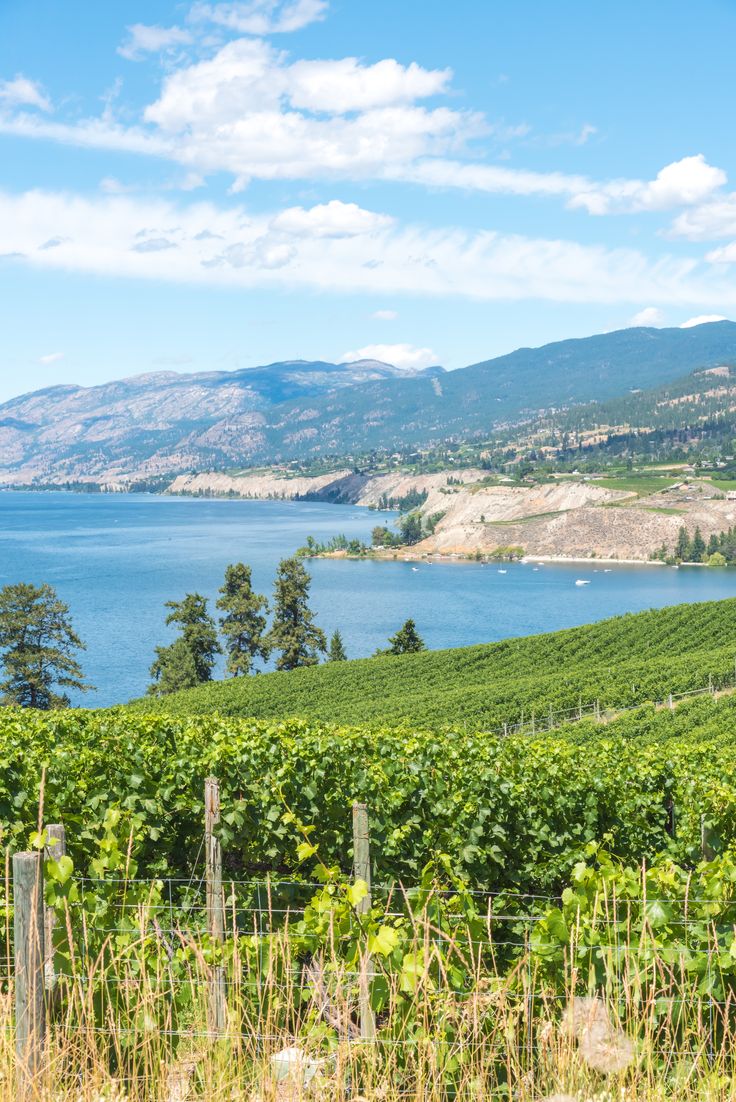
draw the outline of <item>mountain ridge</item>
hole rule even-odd
[[[351,455],[375,449],[428,443],[491,432],[499,426],[524,422],[541,411],[620,396],[637,387],[651,388],[694,370],[736,362],[736,322],[718,321],[687,329],[634,328],[527,348],[449,372],[437,367],[408,371],[379,361],[363,360],[348,364],[294,360],[229,372],[148,373],[87,388],[64,384],[20,396],[0,405],[0,484],[18,484],[83,480],[118,483],[137,478],[162,477],[188,471],[271,464],[325,455]]]

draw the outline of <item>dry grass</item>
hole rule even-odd
[[[28,1087],[27,1098],[39,1102],[284,1102],[303,1098],[323,1102],[400,1102],[457,1102],[557,1100],[719,1102],[736,1096],[733,1053],[736,1049],[736,1020],[729,1006],[715,1006],[697,996],[683,971],[662,968],[657,983],[641,984],[635,965],[611,975],[608,997],[580,997],[580,976],[570,970],[563,988],[545,989],[529,960],[521,960],[505,975],[498,975],[487,957],[474,960],[469,979],[457,989],[446,947],[433,968],[420,968],[410,984],[405,973],[389,977],[386,1002],[377,1019],[377,1040],[368,1043],[356,1036],[361,961],[346,967],[344,953],[326,953],[317,961],[299,961],[287,929],[258,942],[239,935],[229,941],[226,1027],[220,1036],[212,1030],[207,945],[181,939],[188,964],[174,975],[170,950],[152,955],[150,934],[117,955],[108,944],[103,963],[61,978],[50,1003],[50,1022],[42,1072]],[[0,1102],[18,1099],[11,987],[0,1001]],[[432,960],[432,929],[418,923],[416,949]]]

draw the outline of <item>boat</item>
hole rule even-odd
[[[576,586],[585,586],[591,583],[588,579],[578,579],[574,582]]]
[[[508,570],[504,569],[499,569],[497,572],[500,574],[506,574]]]

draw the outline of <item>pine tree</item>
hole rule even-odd
[[[228,674],[235,677],[249,674],[255,657],[260,657],[267,661],[270,652],[265,637],[267,622],[264,612],[268,612],[268,602],[265,597],[255,593],[252,587],[250,567],[241,563],[227,566],[217,606],[224,614],[220,619],[220,625],[226,641],[225,646],[227,656],[226,669]]]
[[[400,519],[399,524],[402,542],[408,545],[412,545],[418,542],[423,538],[422,521],[420,515],[415,511]]]
[[[718,553],[720,545],[719,542],[719,537],[715,533],[710,536],[708,543],[707,551],[708,557],[709,557],[715,553]]]
[[[0,684],[3,703],[44,710],[68,707],[70,702],[68,694],[55,692],[56,687],[86,691],[93,687],[84,682],[81,668],[74,656],[75,651],[86,648],[73,629],[67,605],[59,599],[54,589],[46,583],[39,587],[25,583],[17,583],[0,589],[0,649],[5,678]]]
[[[330,640],[328,655],[328,661],[332,662],[345,661],[347,658],[341,634],[339,630],[335,630]]]
[[[271,649],[280,652],[276,664],[277,670],[289,670],[302,666],[316,665],[319,660],[319,653],[327,650],[325,634],[314,624],[314,615],[307,605],[311,578],[299,559],[288,558],[280,563],[274,585],[274,621],[267,640]]]
[[[689,561],[690,552],[691,550],[689,537],[685,527],[681,526],[678,533],[678,537],[675,549],[675,558],[680,561]]]
[[[181,629],[181,635],[170,645],[156,648],[156,657],[150,671],[155,683],[149,687],[149,692],[162,695],[197,685],[211,680],[217,654],[221,653],[215,624],[207,609],[207,599],[195,593],[186,595],[182,602],[168,601],[165,607],[171,610],[166,619],[166,625],[178,625]]]
[[[397,633],[389,638],[390,647],[387,653],[395,655],[410,653],[415,653],[425,649],[425,644],[417,632],[415,623],[412,619],[408,619]]]
[[[696,527],[691,546],[691,561],[699,563],[703,561],[706,549],[706,545],[699,527]]]

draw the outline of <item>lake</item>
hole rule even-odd
[[[241,560],[253,566],[254,587],[270,596],[276,566],[312,535],[320,541],[338,533],[367,540],[378,517],[367,509],[318,503],[192,499],[163,496],[0,492],[0,585],[21,581],[51,583],[70,607],[75,627],[88,646],[82,664],[96,691],[74,701],[92,706],[122,702],[144,693],[155,646],[170,641],[163,603],[195,590],[215,600],[227,563]],[[307,564],[313,578],[311,603],[326,634],[340,628],[349,657],[370,656],[407,617],[414,618],[428,647],[452,647],[572,626],[628,611],[736,595],[736,571],[642,566],[564,565],[509,564],[501,567],[467,562],[434,563],[316,560]],[[576,579],[589,579],[589,585],[576,586]]]

